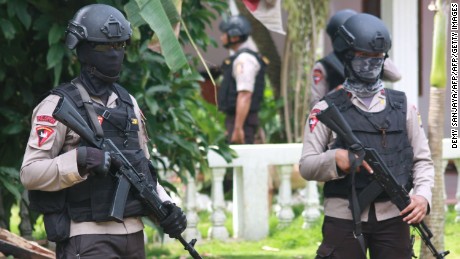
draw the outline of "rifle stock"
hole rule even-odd
[[[364,147],[360,141],[352,131],[350,126],[334,104],[330,104],[328,108],[315,115],[320,121],[341,137],[350,148],[351,151],[357,154],[364,151],[364,159],[370,166],[373,170],[372,176],[389,196],[391,200],[397,207],[401,211],[407,207],[411,202],[409,194],[404,187],[400,185],[392,174],[379,154],[376,150],[372,148]],[[435,258],[442,259],[451,252],[447,250],[439,253],[431,242],[432,233],[426,224],[422,220],[420,223],[411,225],[416,229],[425,245],[429,248]]]
[[[153,186],[148,184],[143,174],[137,172],[136,170],[111,140],[103,138],[97,138],[94,133],[86,122],[65,97],[61,97],[53,113],[53,117],[77,133],[81,138],[94,147],[110,152],[112,158],[112,162],[119,169],[115,176],[118,178],[117,186],[109,213],[109,217],[115,221],[122,222],[126,201],[130,188],[134,188],[140,198],[148,207],[152,211],[154,216],[161,221],[169,215],[168,209],[162,206],[162,202],[155,190]],[[180,241],[193,258],[198,259],[202,258],[194,248],[197,239],[187,242],[181,235],[174,237]]]

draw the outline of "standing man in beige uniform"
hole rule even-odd
[[[332,52],[327,55],[316,62],[315,63],[312,69],[312,84],[310,100],[310,109],[328,93],[341,88],[345,78],[345,69],[342,61],[337,56],[333,50]],[[330,19],[326,27],[326,31],[332,43],[339,27],[344,24],[346,20],[357,13],[353,10],[349,9],[344,9],[335,13]],[[391,59],[387,58],[384,62],[382,77],[382,80],[392,82],[396,82],[401,79],[401,75]]]
[[[162,186],[158,184],[156,172],[150,162],[144,120],[136,101],[124,88],[115,83],[118,79],[121,71],[124,55],[124,49],[132,33],[129,23],[121,12],[110,6],[102,4],[93,4],[81,8],[69,22],[66,32],[66,45],[71,49],[76,48],[78,59],[81,65],[81,74],[75,79],[56,88],[34,109],[32,117],[32,127],[21,170],[21,181],[30,192],[31,208],[44,214],[44,220],[48,239],[57,243],[56,253],[58,258],[145,258],[142,216],[151,216],[152,212],[132,193],[128,194],[123,222],[116,222],[108,217],[115,188],[115,179],[111,173],[111,158],[108,152],[87,146],[78,135],[54,118],[52,114],[60,98],[67,98],[93,129],[98,128],[102,130],[104,137],[110,138],[139,173],[144,174],[170,212],[168,216],[159,223],[163,230],[172,237],[180,235],[186,229],[186,217],[182,210],[174,204]],[[94,109],[92,113],[87,107],[88,103]],[[91,118],[100,126],[91,124]]]
[[[317,251],[317,258],[352,258],[356,259],[367,258],[365,252],[367,248],[372,259],[402,258],[409,259],[412,251],[409,233],[409,224],[420,222],[428,212],[432,194],[431,189],[433,185],[434,170],[427,139],[420,122],[420,117],[414,105],[407,104],[405,93],[388,89],[384,89],[380,77],[385,56],[391,45],[391,39],[386,27],[380,19],[368,14],[357,14],[348,19],[340,28],[334,42],[334,48],[339,56],[343,57],[347,77],[344,83],[344,88],[327,95],[324,100],[315,105],[309,116],[305,130],[302,153],[300,161],[300,173],[306,180],[324,181],[324,205],[323,240]],[[364,146],[375,148],[379,153],[399,183],[411,192],[411,202],[401,213],[384,192],[369,201],[370,205],[361,208],[361,214],[354,218],[349,205],[355,206],[350,200],[352,188],[348,147],[339,137],[316,118],[316,114],[333,104],[338,108]],[[370,185],[372,169],[365,161],[356,174],[355,184],[358,195]],[[360,226],[354,226],[361,220]]]
[[[249,22],[244,16],[238,15],[229,17],[229,19],[222,22],[219,27],[222,33],[221,40],[225,48],[229,49],[235,53],[225,60],[222,65],[223,79],[218,94],[218,102],[219,110],[223,111],[226,115],[225,123],[227,131],[227,138],[230,144],[253,144],[259,125],[258,111],[263,100],[263,96],[265,84],[265,62],[257,52],[255,47],[248,39],[251,32],[251,27]]]

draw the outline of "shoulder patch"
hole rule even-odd
[[[37,126],[36,129],[36,133],[38,137],[38,147],[41,147],[51,136],[54,132],[54,131],[51,127],[45,126]]]
[[[270,60],[265,56],[262,56],[262,61],[267,65],[271,64],[270,63]]]
[[[47,122],[53,124],[55,124],[57,120],[53,117],[48,115],[39,115],[35,118],[37,118],[37,122]]]
[[[412,105],[412,109],[417,113],[417,117],[418,123],[421,128],[423,127],[422,119],[420,113],[415,105]]]
[[[321,110],[319,109],[313,109],[310,114],[308,119],[308,123],[310,128],[310,132],[314,132],[313,131],[315,127],[319,121],[316,116]]]
[[[319,69],[314,69],[313,74],[313,80],[315,85],[317,85],[323,78],[324,77],[322,71]]]
[[[421,116],[419,112],[417,112],[418,122],[420,127],[422,128],[423,127],[422,120]]]
[[[244,67],[242,62],[240,62],[236,64],[235,71],[236,69],[235,74],[240,75],[238,74],[243,74],[244,70]]]

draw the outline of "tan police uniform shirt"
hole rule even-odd
[[[312,80],[311,94],[310,99],[310,109],[312,109],[314,105],[320,101],[329,91],[328,75],[326,70],[321,62],[316,62],[313,67],[311,76]],[[393,61],[391,59],[387,58],[384,63],[383,70],[382,80],[391,82],[395,82],[401,80],[401,75]]]
[[[255,83],[256,77],[261,67],[257,59],[254,55],[244,52],[243,52],[234,60],[233,65],[233,77],[235,78],[237,91],[245,91],[254,92]],[[253,51],[257,52],[257,49],[248,39],[239,46],[238,50],[245,49],[249,49]]]
[[[86,180],[86,176],[82,178],[78,172],[77,163],[77,154],[76,149],[80,142],[80,137],[74,132],[51,116],[60,98],[58,95],[49,95],[33,111],[31,124],[32,126],[23,161],[20,174],[21,180],[26,189],[31,190],[52,191],[56,191],[67,188]],[[143,230],[143,224],[140,217],[125,218],[124,223],[110,222],[71,222],[70,236],[74,236],[84,234],[127,234],[137,232]],[[147,146],[148,138],[145,129],[145,122],[135,99],[131,96],[134,106],[134,110],[139,123],[139,137],[140,145],[143,149],[146,157],[149,158],[149,154]],[[171,200],[165,191],[163,187],[158,184],[157,191],[162,201]],[[107,103],[107,107],[112,108],[116,107],[117,95],[113,92],[109,97]],[[92,97],[93,101],[102,104],[101,100],[96,97]]]
[[[339,176],[336,168],[335,149],[328,149],[334,142],[337,135],[314,117],[320,111],[326,109],[328,105],[324,100],[315,105],[308,119],[305,127],[302,152],[300,162],[300,172],[303,178],[307,180],[314,180],[323,182],[335,180],[345,176]],[[414,153],[413,178],[414,188],[411,194],[423,196],[431,205],[431,199],[432,195],[431,190],[434,184],[434,169],[428,142],[421,124],[420,116],[415,106],[408,104],[406,121],[409,140],[413,148]],[[324,203],[324,215],[338,218],[351,220],[352,218],[348,199],[336,198],[325,198]],[[383,91],[376,94],[368,107],[357,97],[353,95],[351,98],[352,103],[360,109],[366,112],[378,112],[383,110],[386,105],[386,99]],[[389,201],[375,203],[376,215],[378,221],[389,219],[399,215],[399,211],[397,207]],[[363,209],[361,217],[362,221],[368,221],[369,206]]]

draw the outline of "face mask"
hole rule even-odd
[[[360,80],[364,82],[370,83],[374,83],[378,80],[381,73],[384,61],[384,57],[367,57],[355,56],[351,61],[351,67],[356,77]]]
[[[89,44],[85,44],[77,49],[77,52],[80,62],[90,68],[90,70],[95,69],[95,75],[105,81],[116,81],[121,71],[124,57],[124,48],[109,48],[103,51]]]

